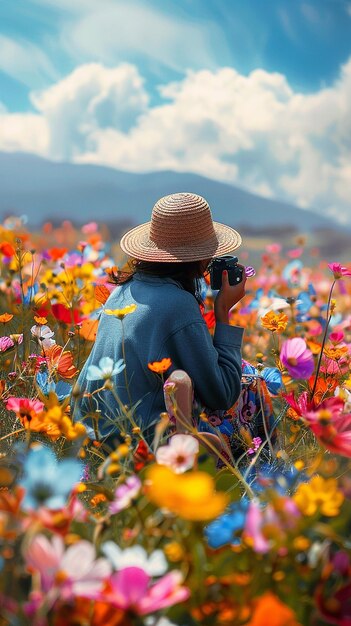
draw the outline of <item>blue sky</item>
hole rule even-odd
[[[1,0],[0,8],[0,150],[31,151],[51,159],[98,163],[133,171],[168,169],[196,172],[242,186],[254,192],[322,210],[336,216],[349,216],[351,200],[347,188],[349,177],[351,70],[351,0],[99,0]]]

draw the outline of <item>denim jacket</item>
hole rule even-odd
[[[122,321],[116,317],[102,313],[95,343],[78,379],[78,384],[82,391],[91,393],[103,385],[103,381],[87,381],[86,376],[89,365],[98,365],[102,357],[109,356],[115,362],[125,355],[126,371],[118,374],[113,381],[121,403],[125,405],[136,404],[135,419],[144,430],[152,427],[159,419],[160,413],[165,411],[162,378],[148,368],[148,363],[168,358],[172,360],[172,367],[165,373],[166,378],[175,369],[185,370],[193,381],[195,395],[203,405],[213,409],[229,409],[238,398],[241,390],[241,348],[243,329],[222,323],[217,323],[213,339],[209,332],[196,299],[177,282],[172,279],[158,277],[137,272],[129,282],[115,288],[105,304],[105,309],[120,309],[136,303],[136,311],[126,315]],[[100,410],[99,427],[100,435],[106,436],[118,431],[119,404],[111,391],[105,390],[90,397],[86,397],[75,403],[74,417],[80,420],[91,408]],[[126,388],[125,376],[130,389]]]

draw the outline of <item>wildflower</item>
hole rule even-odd
[[[168,370],[171,366],[172,362],[170,358],[165,358],[160,361],[156,361],[154,362],[148,363],[148,368],[152,371],[159,374],[162,374]]]
[[[254,437],[252,441],[253,445],[253,447],[250,447],[248,450],[248,454],[252,455],[253,454],[258,450],[262,442],[262,439],[259,437]]]
[[[320,476],[314,476],[309,483],[301,483],[294,494],[293,499],[302,514],[309,517],[315,515],[318,511],[323,515],[330,517],[337,516],[344,499],[344,495],[338,488],[337,480],[333,478],[325,479]]]
[[[305,340],[299,337],[295,337],[285,341],[282,346],[280,354],[280,360],[293,378],[309,378],[314,369],[314,361],[312,352],[307,348]]]
[[[23,503],[23,509],[34,509],[39,506],[45,506],[50,509],[60,509],[65,505],[67,498],[73,487],[80,480],[82,469],[81,464],[75,459],[66,459],[58,462],[53,452],[45,447],[42,446],[31,449],[24,463],[24,477],[20,482],[21,486],[25,488],[26,491]]]
[[[175,473],[182,473],[193,467],[197,455],[199,451],[199,444],[197,440],[190,435],[182,434],[176,434],[170,438],[168,446],[161,446],[156,453],[156,459],[157,463],[170,467]]]
[[[6,405],[6,409],[10,411],[14,411],[19,419],[20,419],[24,426],[28,425],[35,418],[37,414],[43,410],[44,406],[43,402],[36,399],[32,399],[12,396],[8,398]]]
[[[138,495],[141,488],[141,481],[137,476],[133,475],[126,479],[125,483],[117,487],[114,494],[114,499],[109,506],[109,510],[111,514],[115,514],[126,508],[128,508],[131,503],[136,497]]]
[[[61,436],[64,436],[67,440],[72,441],[84,437],[86,430],[85,425],[79,422],[73,423],[69,416],[65,414],[65,408],[56,403],[58,399],[55,393],[50,394],[55,400],[49,405],[47,410],[38,415],[38,421],[43,424],[43,429],[51,439],[55,440]]]
[[[41,344],[43,348],[48,349],[57,342],[51,338],[54,336],[54,332],[46,325],[34,325],[31,329],[32,336],[36,337]]]
[[[176,474],[166,467],[158,465],[153,465],[149,470],[147,476],[146,493],[149,499],[157,505],[185,519],[192,520],[210,520],[222,513],[226,506],[228,501],[228,496],[224,493],[216,493],[214,490],[214,485],[212,477],[204,472],[193,472],[185,474]]]
[[[113,377],[117,375],[124,370],[125,366],[123,359],[119,359],[116,363],[109,357],[102,357],[99,362],[99,366],[91,365],[88,367],[86,379],[91,381],[96,380],[108,380]]]
[[[332,264],[328,264],[328,268],[330,269],[334,276],[335,281],[336,280],[340,279],[345,276],[351,276],[351,270],[343,266],[339,263],[330,263]]]
[[[269,591],[268,591],[256,600],[253,614],[250,620],[245,626],[273,626],[302,626],[297,620],[294,611],[279,599],[276,595]]]
[[[9,337],[5,336],[1,337],[0,338],[0,353],[4,352],[10,349],[15,345],[13,340]]]
[[[237,536],[238,531],[241,531],[245,522],[248,505],[248,500],[242,498],[240,501],[232,504],[227,512],[222,515],[209,524],[205,529],[205,533],[209,546],[214,549],[221,547],[226,544],[236,545],[240,544],[240,537]]]
[[[345,405],[341,397],[334,397],[325,399],[319,406],[318,409],[311,410],[304,412],[302,416],[305,422],[310,428],[319,441],[329,450],[337,454],[351,458],[351,414],[343,413]]]
[[[46,317],[38,316],[34,316],[34,321],[35,321],[37,325],[42,326],[47,324],[47,319]]]
[[[50,347],[45,351],[45,355],[47,360],[48,367],[50,372],[57,372],[63,378],[69,379],[74,377],[78,373],[78,369],[74,366],[73,361],[73,356],[71,352],[65,350],[59,345],[55,344]]]
[[[69,397],[72,391],[72,386],[68,383],[61,380],[56,383],[50,378],[47,371],[39,371],[36,375],[36,381],[42,393],[47,396],[51,393],[55,394],[60,402]],[[40,363],[41,356],[39,357],[39,364],[36,364],[36,366],[46,364],[46,361],[43,357]]]
[[[139,545],[135,545],[129,548],[123,550],[113,541],[106,541],[102,546],[102,552],[108,559],[114,569],[118,571],[127,567],[135,567],[143,569],[149,576],[162,576],[167,570],[168,566],[163,551],[159,549],[154,551],[149,556],[143,547]]]
[[[132,304],[120,309],[113,309],[115,310],[108,309],[104,309],[105,314],[114,316],[121,320],[123,320],[125,316],[129,314],[134,312],[136,310],[137,306],[136,304]]]
[[[286,314],[282,313],[276,313],[272,311],[268,311],[261,319],[262,326],[268,330],[279,333],[285,330],[288,322],[288,318]]]
[[[335,345],[339,344],[340,343],[344,340],[345,336],[344,332],[342,330],[340,331],[334,331],[330,333],[329,338],[331,342]]]
[[[12,320],[13,319],[13,315],[8,313],[5,313],[0,315],[0,323],[2,323],[4,324]]]
[[[88,598],[94,598],[101,591],[104,582],[110,574],[111,570],[109,562],[104,558],[95,559],[96,555],[94,546],[89,541],[81,540],[66,549],[62,537],[54,535],[50,541],[45,535],[37,534],[26,548],[24,554],[27,565],[40,576],[41,590],[46,595],[45,602],[52,606],[57,599],[70,600],[76,596]]]
[[[108,581],[108,587],[102,594],[101,599],[117,608],[132,612],[138,615],[146,615],[160,610],[178,603],[183,602],[189,598],[191,592],[188,588],[181,585],[182,579],[182,575],[179,571],[173,570],[161,578],[155,583],[151,585],[151,578],[144,570],[138,567],[127,567],[113,574]]]
[[[105,285],[101,284],[96,286],[94,291],[95,299],[100,303],[104,305],[110,295],[110,291]]]

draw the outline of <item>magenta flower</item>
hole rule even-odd
[[[184,601],[188,599],[190,595],[190,590],[186,587],[181,585],[182,575],[179,571],[173,570],[158,580],[156,583],[152,584],[150,576],[142,569],[138,567],[127,567],[115,573],[110,577],[108,589],[103,592],[100,596],[101,600],[108,603],[117,608],[131,611],[138,615],[145,615],[153,613],[162,609]]]
[[[14,411],[18,417],[22,418],[30,416],[30,417],[43,411],[44,406],[43,402],[39,401],[39,400],[20,397],[15,397],[11,396],[7,401],[6,405],[6,409],[10,411]]]
[[[65,549],[65,545],[61,536],[54,535],[50,541],[45,535],[37,534],[25,550],[24,554],[27,565],[39,575],[41,587],[45,601],[51,607],[57,599],[69,600],[76,596],[94,599],[101,592],[105,580],[111,574],[111,567],[108,561],[104,558],[95,559],[95,548],[89,541],[81,540]]]
[[[314,371],[314,360],[312,352],[307,347],[305,340],[299,337],[295,337],[285,341],[282,345],[280,356],[281,361],[293,378],[308,379]]]
[[[351,458],[351,414],[345,413],[345,405],[342,399],[338,397],[333,397],[325,400],[319,405],[317,409],[305,412],[302,416],[304,421],[310,428],[316,437],[329,451],[346,457]]]
[[[331,270],[334,275],[335,280],[341,279],[342,277],[347,276],[351,276],[351,270],[343,266],[339,263],[330,263],[332,264],[328,264],[329,269]]]
[[[141,486],[141,481],[136,475],[132,475],[126,479],[125,483],[117,487],[114,494],[114,499],[109,506],[109,510],[111,514],[115,514],[126,508],[131,504],[132,500],[136,498],[140,490]]]
[[[0,338],[0,352],[4,352],[13,347],[14,346],[14,342],[13,341],[10,337],[4,336]]]
[[[337,331],[334,330],[334,331],[330,333],[329,338],[331,342],[335,345],[339,344],[340,343],[344,340],[345,336],[343,330]]]

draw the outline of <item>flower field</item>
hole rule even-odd
[[[104,305],[115,286],[111,279],[125,261],[104,227],[90,222],[78,230],[67,221],[57,228],[47,222],[40,232],[30,232],[19,218],[8,218],[0,228],[0,626],[119,626],[241,626],[351,626],[351,304],[351,269],[337,262],[327,263],[301,239],[287,248],[275,242],[266,245],[247,283],[247,297],[231,312],[231,323],[245,327],[243,354],[243,379],[254,395],[244,397],[224,420],[204,412],[177,432],[177,388],[167,380],[171,359],[145,364],[164,384],[168,412],[161,414],[153,442],[146,441],[132,406],[119,406],[115,381],[125,376],[125,362],[104,358],[87,373],[91,380],[101,381],[100,394],[107,390],[115,394],[121,441],[114,448],[88,431],[84,420],[74,420],[74,405],[83,393],[75,381],[92,347],[101,315],[115,315],[123,328],[124,316],[134,314],[133,308],[113,310]],[[211,334],[214,326],[213,293],[204,282],[204,317]],[[258,411],[265,415],[261,433],[250,436],[245,422]],[[84,416],[97,426],[99,413]]]

